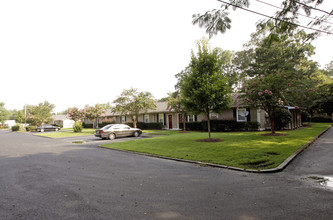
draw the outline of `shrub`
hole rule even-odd
[[[204,130],[204,123],[202,122],[186,122],[185,125],[186,126],[186,130],[196,131],[200,131]],[[183,123],[180,123],[179,126],[179,128],[183,129]],[[207,125],[206,126],[207,128]]]
[[[81,122],[77,121],[76,121],[73,126],[74,133],[75,132],[82,132],[83,127]]]
[[[85,128],[93,128],[93,124],[90,124],[82,123],[82,126]]]
[[[314,122],[325,122],[332,123],[333,121],[331,117],[327,116],[316,116],[312,118],[311,121]]]
[[[304,111],[301,111],[301,121],[304,122],[309,122],[311,117],[311,116],[308,112]]]
[[[290,123],[292,116],[290,112],[288,110],[280,108],[277,108],[275,114],[274,120],[275,128],[276,130],[280,130],[287,126]]]
[[[238,122],[234,120],[212,120],[210,121],[211,125],[211,131],[221,132],[222,131],[240,131],[249,130],[253,131],[254,130],[258,130],[260,125],[258,122]],[[200,122],[186,122],[185,127],[186,125],[186,130],[199,131],[207,131],[208,129],[208,125],[207,121],[204,121]],[[180,123],[179,126],[182,130],[183,128],[183,123]]]
[[[25,131],[24,125],[20,124],[15,124],[17,125],[12,126],[12,131]]]
[[[260,123],[256,121],[249,121],[251,122],[246,122],[246,124],[247,130],[251,131],[255,131],[259,129],[260,125]]]
[[[26,129],[26,131],[30,132],[35,131],[36,127],[37,126],[27,126]]]
[[[144,129],[159,130],[163,128],[163,123],[151,123],[141,122],[137,122],[137,128]],[[125,123],[131,127],[133,127],[133,123]]]

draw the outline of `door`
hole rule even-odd
[[[169,129],[170,129],[174,128],[172,126],[172,115],[168,115]]]

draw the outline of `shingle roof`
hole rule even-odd
[[[156,105],[156,109],[152,109],[147,111],[148,112],[143,112],[140,114],[147,113],[164,113],[169,112],[168,106],[167,102],[157,102],[155,103]],[[121,115],[120,113],[112,112],[112,110],[110,109],[106,109],[106,112],[101,116],[104,117],[113,116],[117,116]],[[171,112],[173,112],[172,109]]]

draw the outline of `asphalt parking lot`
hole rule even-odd
[[[0,219],[239,219],[243,220],[262,219],[331,219],[333,215],[333,190],[323,178],[333,176],[333,128],[295,159],[283,172],[268,174],[255,174],[216,168],[208,167],[99,148],[99,144],[110,142],[93,137],[54,139],[40,137],[29,134],[0,131]],[[73,144],[74,140],[82,140],[84,144]],[[114,141],[125,141],[130,139],[122,138]]]

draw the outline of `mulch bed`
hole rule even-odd
[[[262,136],[286,136],[289,134],[281,133],[273,133],[275,134],[270,133],[266,133],[264,134],[259,134]]]
[[[219,142],[224,141],[222,139],[212,138],[210,139],[208,138],[204,139],[199,139],[195,141],[198,142]]]

